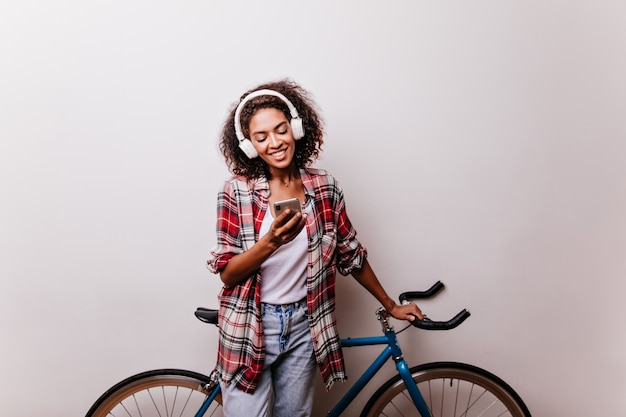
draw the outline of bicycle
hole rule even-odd
[[[459,362],[436,362],[409,367],[404,358],[396,335],[412,326],[426,330],[449,330],[458,326],[471,315],[465,308],[449,321],[432,321],[426,317],[422,320],[416,319],[397,333],[389,322],[389,314],[382,308],[375,311],[384,335],[377,336],[341,339],[342,346],[347,348],[376,345],[386,345],[378,356],[327,414],[327,417],[339,417],[389,359],[394,359],[397,373],[376,390],[363,409],[361,417],[387,416],[456,417],[493,417],[497,416],[530,417],[530,412],[521,398],[510,385],[495,375],[479,367]],[[85,417],[151,417],[155,416],[164,417],[217,417],[222,416],[220,384],[214,374],[208,376],[193,371],[178,369],[159,369],[140,373],[123,380],[106,391],[93,405]],[[401,304],[413,299],[431,298],[445,286],[438,280],[428,291],[403,292],[399,297]],[[194,314],[200,321],[217,325],[218,317],[217,310],[199,307]]]

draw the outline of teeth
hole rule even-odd
[[[280,151],[272,154],[273,156],[278,157],[279,157],[285,154],[285,153],[284,149],[283,151]]]

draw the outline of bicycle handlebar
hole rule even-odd
[[[418,291],[406,292],[402,293],[399,297],[401,303],[404,304],[407,300],[412,299],[420,299],[429,298],[433,296],[437,293],[444,288],[444,285],[441,281],[437,281],[432,287],[425,291]]]
[[[455,328],[458,326],[470,316],[470,311],[464,309],[451,319],[447,321],[433,321],[426,317],[422,320],[416,318],[410,322],[415,327],[426,330],[450,330]]]
[[[451,319],[447,321],[434,321],[426,317],[422,320],[416,318],[410,323],[415,327],[426,330],[449,330],[458,326],[470,316],[470,312],[464,309]],[[401,303],[406,304],[409,299],[422,299],[432,297],[445,287],[441,281],[437,281],[431,288],[426,291],[415,291],[402,293],[399,297]],[[218,324],[218,310],[198,307],[195,314],[198,319],[206,323],[214,324]]]
[[[410,322],[415,327],[426,330],[448,330],[456,328],[458,326],[470,316],[470,312],[464,309],[451,319],[447,321],[434,321],[426,317],[421,320],[417,318]],[[402,293],[399,297],[401,304],[407,304],[409,299],[423,299],[432,297],[444,288],[444,284],[440,281],[437,281],[432,287],[425,291],[414,291]]]

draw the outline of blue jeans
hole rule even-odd
[[[265,339],[266,358],[262,375],[254,394],[248,394],[238,389],[232,383],[229,387],[222,384],[224,417],[311,417],[314,393],[314,379],[316,372],[313,348],[307,317],[306,300],[296,303],[285,305],[262,304],[262,314]]]

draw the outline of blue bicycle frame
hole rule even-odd
[[[385,336],[341,339],[342,347],[350,347],[380,345],[387,345],[380,354],[353,385],[349,390],[327,414],[328,417],[338,417],[350,404],[373,377],[391,357],[393,358],[396,365],[397,370],[405,384],[416,407],[422,417],[432,417],[423,398],[412,377],[397,340],[396,333],[391,329],[386,331]]]
[[[387,313],[381,309],[376,313],[383,329],[384,336],[341,339],[341,345],[346,348],[362,346],[387,345],[380,354],[351,387],[348,391],[331,410],[327,413],[327,417],[339,417],[388,360],[393,357],[396,368],[404,383],[417,409],[422,417],[431,417],[430,412],[416,384],[413,379],[400,347],[397,342],[397,337],[395,332],[388,322],[387,317]],[[202,417],[220,390],[219,383],[212,391],[194,417]]]

